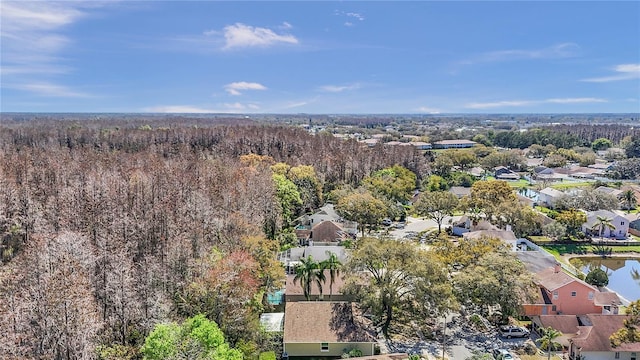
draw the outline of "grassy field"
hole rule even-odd
[[[564,190],[577,187],[582,187],[591,186],[592,182],[584,181],[586,182],[562,182],[551,185],[551,187],[557,190]]]
[[[565,254],[592,254],[593,245],[589,244],[556,244],[554,245],[542,245],[541,247],[553,255],[557,258]],[[611,246],[613,253],[640,253],[640,245],[631,245],[629,246]]]
[[[516,189],[523,188],[527,188],[531,186],[530,182],[524,179],[521,179],[517,181],[508,181],[508,183],[511,187]]]

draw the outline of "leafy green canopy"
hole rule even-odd
[[[158,324],[146,339],[141,351],[145,360],[186,359],[240,360],[244,358],[239,350],[231,348],[225,340],[224,335],[215,322],[209,320],[203,315],[197,315],[186,320],[182,324],[172,323]]]

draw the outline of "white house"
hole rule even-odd
[[[582,225],[582,230],[585,234],[593,236],[598,236],[602,235],[603,237],[621,239],[625,239],[627,236],[629,228],[629,220],[622,216],[607,210],[599,210],[597,211],[587,212],[587,222]],[[607,218],[613,227],[612,229],[605,225],[601,232],[600,225],[598,218]]]
[[[547,187],[539,192],[539,198],[538,196],[539,203],[546,206],[550,208],[554,207],[556,201],[564,194],[563,192],[550,187]]]

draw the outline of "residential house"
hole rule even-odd
[[[326,280],[322,285],[322,292],[316,282],[312,283],[309,301],[321,301],[325,300],[336,301],[351,301],[352,297],[343,294],[342,289],[345,283],[342,275],[336,276],[335,280],[331,289],[330,288],[330,274],[328,270],[324,270],[324,275]],[[286,303],[290,302],[303,301],[307,300],[304,295],[302,284],[294,281],[296,275],[292,274],[287,274],[286,279],[285,291],[284,298]]]
[[[610,315],[590,314],[585,316],[579,317],[580,326],[578,326],[577,334],[571,338],[568,352],[570,360],[636,360],[640,349],[640,342],[632,343],[624,343],[615,348],[611,346],[610,336],[615,332],[624,326],[624,321],[631,316],[625,315]]]
[[[314,225],[311,230],[309,234],[309,240],[308,244],[327,243],[332,243],[336,244],[350,237],[348,235],[344,230],[340,223],[329,221],[324,221]]]
[[[464,215],[459,218],[456,222],[452,224],[452,233],[457,236],[463,236],[463,234],[473,231],[484,230],[497,230],[498,228],[487,221],[483,219],[478,220],[474,220],[468,216]]]
[[[624,185],[620,187],[620,189],[623,193],[626,191],[631,190],[634,194],[634,196],[636,200],[636,204],[639,205],[640,205],[640,185],[635,185],[631,184],[629,185]]]
[[[433,143],[433,148],[438,149],[463,148],[469,148],[474,147],[477,143],[473,141],[461,139],[457,139],[459,140],[444,140]]]
[[[514,233],[510,230],[489,229],[487,230],[480,230],[468,232],[462,235],[464,239],[471,239],[494,238],[499,239],[509,246],[511,251],[517,251],[517,238]]]
[[[614,163],[612,162],[608,162],[604,163],[597,163],[586,166],[589,168],[597,171],[596,174],[601,175],[605,175],[607,171],[612,169],[614,167]]]
[[[553,208],[557,200],[565,194],[563,192],[550,187],[547,187],[539,192],[538,199],[539,204],[543,205],[549,208]]]
[[[524,304],[523,308],[525,315],[529,316],[550,315],[574,315],[597,314],[617,314],[620,306],[622,303],[616,293],[610,292],[601,292],[593,286],[564,272],[559,263],[556,266],[545,269],[535,274],[535,281],[539,288],[538,298],[531,304]]]
[[[577,315],[541,315],[531,317],[532,326],[532,330],[538,334],[541,334],[541,329],[545,329],[550,327],[562,333],[562,335],[553,340],[559,343],[565,348],[569,348],[571,338],[577,335],[579,323]]]
[[[621,195],[622,195],[623,191],[613,188],[605,186],[600,186],[594,190],[602,193],[607,194],[614,196],[619,199],[620,199]]]
[[[360,312],[354,303],[342,302],[308,302],[288,302],[285,307],[285,318],[283,342],[283,357],[310,357],[337,358],[353,349],[359,349],[363,356],[373,356],[376,342],[375,332],[371,328],[371,323]]]
[[[635,213],[637,214],[628,214],[625,216],[629,222],[629,233],[636,236],[640,236],[640,213]]]
[[[597,211],[587,212],[587,222],[582,225],[582,231],[586,234],[592,236],[620,239],[626,239],[629,228],[629,221],[623,216],[607,210],[599,210]],[[610,220],[610,224],[614,227],[612,229],[604,225],[601,232],[599,218],[605,218]]]
[[[478,179],[482,178],[485,174],[485,170],[483,168],[479,167],[473,167],[467,172],[476,178]]]
[[[511,170],[503,166],[499,166],[494,168],[494,175],[496,179],[503,180],[519,180],[521,176]]]
[[[304,247],[300,247],[292,248],[282,252],[277,256],[283,265],[287,274],[295,274],[295,269],[300,263],[300,259],[310,256],[316,261],[318,262],[327,260],[331,253],[335,253],[340,263],[345,263],[347,259],[347,255],[344,247],[340,246],[308,246]]]
[[[554,169],[543,166],[536,166],[532,172],[532,179],[539,181],[562,181],[566,176],[556,173]]]
[[[469,187],[453,186],[448,190],[452,193],[458,197],[459,199],[463,197],[464,196],[469,196],[471,191],[471,188]]]

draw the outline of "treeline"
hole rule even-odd
[[[634,128],[629,126],[619,125],[558,125],[556,126],[530,129],[526,131],[506,131],[490,134],[489,138],[494,145],[507,148],[518,148],[523,149],[535,144],[543,146],[548,145],[553,145],[558,148],[563,148],[568,149],[579,146],[591,147],[592,142],[598,139],[602,138],[610,140],[615,145],[619,144],[624,139],[636,135],[640,135],[640,130]]]
[[[301,164],[313,166],[325,190],[344,184],[356,184],[372,172],[398,163],[421,175],[427,173],[428,163],[418,151],[401,147],[364,147],[354,141],[344,141],[328,136],[312,136],[301,130],[271,126],[174,127],[154,129],[155,124],[146,122],[116,128],[106,121],[100,126],[61,122],[0,128],[0,352],[4,359],[99,358],[99,349],[114,347],[136,350],[156,323],[203,314],[216,321],[232,345],[242,350],[249,358],[271,345],[258,326],[262,294],[281,286],[282,274],[274,256],[279,243],[264,236],[264,226],[280,228],[284,218],[270,166],[240,161],[243,154],[265,155],[294,166]]]

